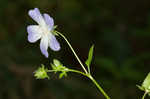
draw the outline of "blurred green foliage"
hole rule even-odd
[[[64,33],[64,34],[69,40],[83,61],[85,61],[91,44],[95,44],[94,61],[91,65],[92,73],[98,81],[112,98],[113,99],[136,99],[142,96],[144,94],[137,89],[136,84],[141,84],[150,69],[150,0],[124,0],[126,1],[118,0],[42,0],[1,0],[0,3],[0,64],[0,99],[71,99],[84,99],[88,98],[95,99],[104,99],[104,97],[97,91],[95,86],[87,79],[80,75],[69,73],[67,78],[59,80],[55,75],[52,75],[50,80],[36,80],[33,76],[34,69],[37,69],[40,64],[44,64],[48,67],[53,58],[58,58],[63,64],[72,68],[80,69],[78,64],[70,50],[62,39],[58,37],[60,43],[62,48],[61,52],[54,52],[49,50],[50,56],[47,60],[41,53],[39,47],[39,41],[35,44],[30,44],[27,40],[27,35],[26,26],[32,24],[36,24],[28,15],[28,10],[37,7],[43,12],[50,14],[54,18],[55,22],[58,26],[57,30]]]

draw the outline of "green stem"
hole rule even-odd
[[[72,72],[84,75],[84,76],[88,77],[87,74],[84,73],[80,71],[72,69],[68,69],[65,71],[69,72]],[[58,70],[47,70],[47,72],[58,72]],[[60,73],[62,70],[59,70]]]
[[[102,88],[97,82],[90,74],[86,74],[77,70],[69,69],[69,71],[81,74],[88,77],[88,78],[92,80],[92,81],[96,86],[99,90],[101,93],[102,91],[102,93],[105,97],[106,99],[110,99],[110,98]]]
[[[92,81],[96,86],[99,90],[101,93],[102,91],[103,96],[104,95],[106,99],[110,99],[110,98],[105,92],[102,88],[90,74],[86,74],[80,71],[72,69],[68,69],[65,71],[70,72],[72,72],[84,75],[85,76],[92,80]],[[58,72],[58,70],[47,70],[47,72]],[[60,72],[62,71],[61,69]]]
[[[67,43],[70,48],[78,61],[81,66],[86,74],[88,74],[88,73],[84,66],[75,52],[71,45],[67,39],[64,35],[57,31],[54,31],[57,33],[64,38],[64,39]]]
[[[88,73],[83,64],[84,63],[82,63],[77,55],[69,42],[64,35],[57,31],[54,32],[58,34],[61,36],[62,36],[69,46],[76,58],[83,69],[85,73],[78,71],[79,70],[68,69],[68,71],[78,73],[83,75],[87,77],[92,80],[92,81],[96,86],[99,90],[101,93],[102,91],[102,93],[105,97],[106,99],[110,99],[110,98],[105,92],[102,88],[91,75],[90,72],[90,67],[88,67]]]
[[[102,93],[105,97],[106,99],[110,99],[110,98],[102,88],[97,82],[90,74],[86,74],[77,70],[69,69],[69,71],[81,74],[87,77],[92,80],[92,81],[96,86],[99,90],[101,93],[102,91]]]
[[[102,91],[103,96],[104,95],[106,99],[110,99],[110,98],[103,89],[97,82],[90,74],[89,77],[99,90],[101,93]]]
[[[142,98],[143,99],[144,99],[147,93],[148,92],[145,92]]]
[[[87,77],[88,77],[87,74],[84,73],[80,71],[72,69],[69,69],[68,71],[76,73],[81,74]]]

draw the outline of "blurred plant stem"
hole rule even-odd
[[[53,32],[61,36],[66,42],[75,56],[81,66],[85,73],[82,72],[77,70],[70,69],[67,71],[75,72],[83,75],[87,77],[91,80],[92,80],[92,81],[103,95],[104,95],[106,99],[110,99],[110,98],[103,89],[92,76],[90,73],[90,69],[88,66],[88,73],[87,71],[83,64],[79,58],[76,53],[67,39],[64,35],[57,31],[55,31]]]
[[[147,93],[148,92],[145,92],[142,98],[143,99],[144,99]]]

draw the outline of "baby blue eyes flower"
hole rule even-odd
[[[47,14],[46,13],[42,14],[40,12],[38,8],[33,8],[35,9],[29,10],[28,14],[32,19],[38,23],[38,25],[29,25],[27,28],[28,36],[28,40],[30,43],[34,43],[38,40],[41,39],[40,44],[40,49],[43,55],[45,55],[47,58],[48,56],[49,55],[47,49],[48,51],[48,47],[49,47],[54,51],[59,51],[60,49],[60,45],[58,41],[57,41],[55,37],[52,33],[54,29],[54,21],[52,17],[51,17]]]

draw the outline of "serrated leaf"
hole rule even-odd
[[[91,63],[93,55],[93,53],[94,45],[92,45],[89,51],[88,58],[85,62],[85,64],[89,67]]]

